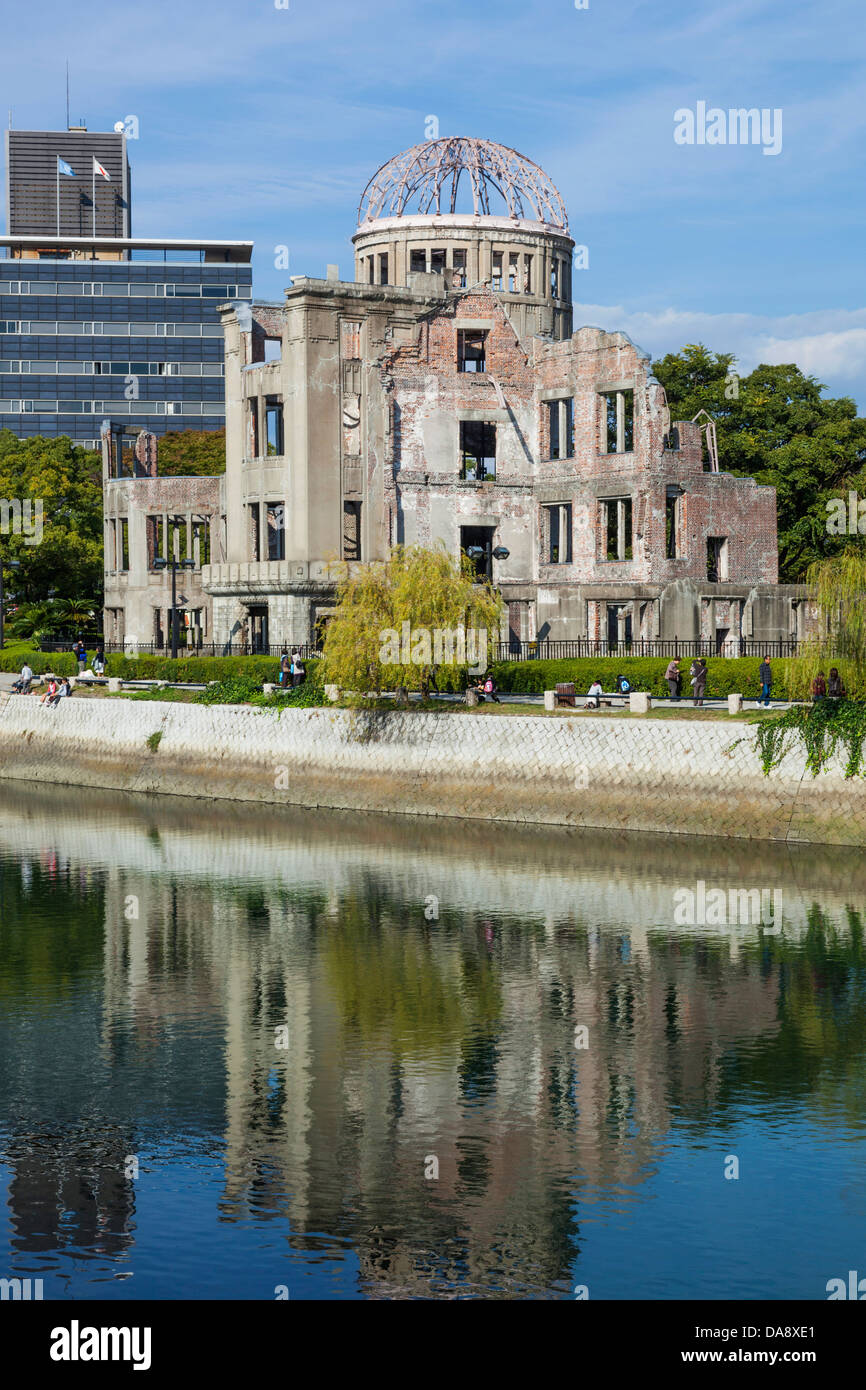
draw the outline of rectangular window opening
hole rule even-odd
[[[474,569],[476,577],[480,582],[492,579],[492,556],[494,527],[460,527],[460,549],[469,559]]]
[[[247,503],[248,517],[248,541],[250,560],[257,563],[261,558],[260,521],[260,505],[256,503]]]
[[[463,372],[482,373],[486,372],[486,346],[488,334],[486,330],[458,330],[458,371]]]
[[[728,578],[728,538],[707,536],[707,577],[710,582],[726,582]]]
[[[361,501],[343,501],[343,559],[347,561],[361,561]]]
[[[281,400],[274,396],[266,396],[265,401],[265,419],[267,450],[268,456],[281,456],[284,451],[283,424],[283,405]]]
[[[210,526],[208,521],[200,520],[193,523],[193,557],[197,568],[210,564]]]
[[[609,561],[630,561],[633,557],[632,528],[632,497],[605,499],[602,503],[602,518],[605,540],[605,558]]]
[[[669,489],[666,498],[665,518],[666,548],[665,552],[667,558],[677,558],[679,554],[679,517],[678,513],[679,491]]]
[[[273,502],[267,504],[267,527],[268,561],[281,561],[285,559],[285,528],[284,523],[285,511],[283,502]]]
[[[603,408],[602,425],[602,451],[607,454],[633,452],[634,444],[634,389],[607,392],[602,395]]]
[[[574,405],[573,398],[570,397],[546,402],[548,413],[549,442],[548,457],[552,459],[569,458],[574,457]]]
[[[472,421],[460,421],[461,478],[468,481],[482,481],[488,478],[496,478],[496,425],[491,423]]]
[[[545,562],[552,564],[563,564],[572,562],[572,507],[570,503],[544,506],[545,540]]]

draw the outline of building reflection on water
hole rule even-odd
[[[627,1208],[654,1174],[677,1125],[707,1132],[751,1099],[810,1105],[817,1123],[838,1104],[831,1077],[861,1079],[865,1026],[855,1002],[863,981],[863,931],[851,905],[864,900],[863,860],[847,851],[428,822],[88,794],[6,785],[0,798],[2,860],[2,1159],[11,1171],[7,1197],[16,1260],[70,1248],[122,1264],[134,1256],[137,1205],[128,1161],[164,1141],[190,1145],[220,1137],[224,1171],[219,1220],[282,1224],[293,1247],[313,1253],[340,1244],[357,1252],[365,1296],[567,1292],[581,1245],[582,1204],[600,1193]],[[782,887],[785,920],[780,935],[674,927],[673,892],[701,880],[718,887]],[[586,1028],[587,1047],[575,1046],[576,1028]]]

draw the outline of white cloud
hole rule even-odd
[[[702,342],[714,352],[734,352],[741,370],[746,373],[762,362],[774,364],[793,362],[805,372],[826,383],[831,392],[853,394],[866,405],[866,308],[851,310],[818,310],[801,314],[772,317],[745,313],[712,313],[667,307],[656,311],[631,311],[621,305],[575,304],[574,320],[576,328],[586,323],[601,326],[611,331],[620,329],[655,358],[680,349],[687,343]]]

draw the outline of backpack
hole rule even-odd
[[[484,684],[484,693],[493,693],[493,682],[491,678],[488,678]]]

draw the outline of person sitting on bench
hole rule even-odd
[[[603,692],[603,688],[600,681],[597,677],[591,685],[587,694],[587,700],[585,706],[588,709],[600,709],[600,698]]]

